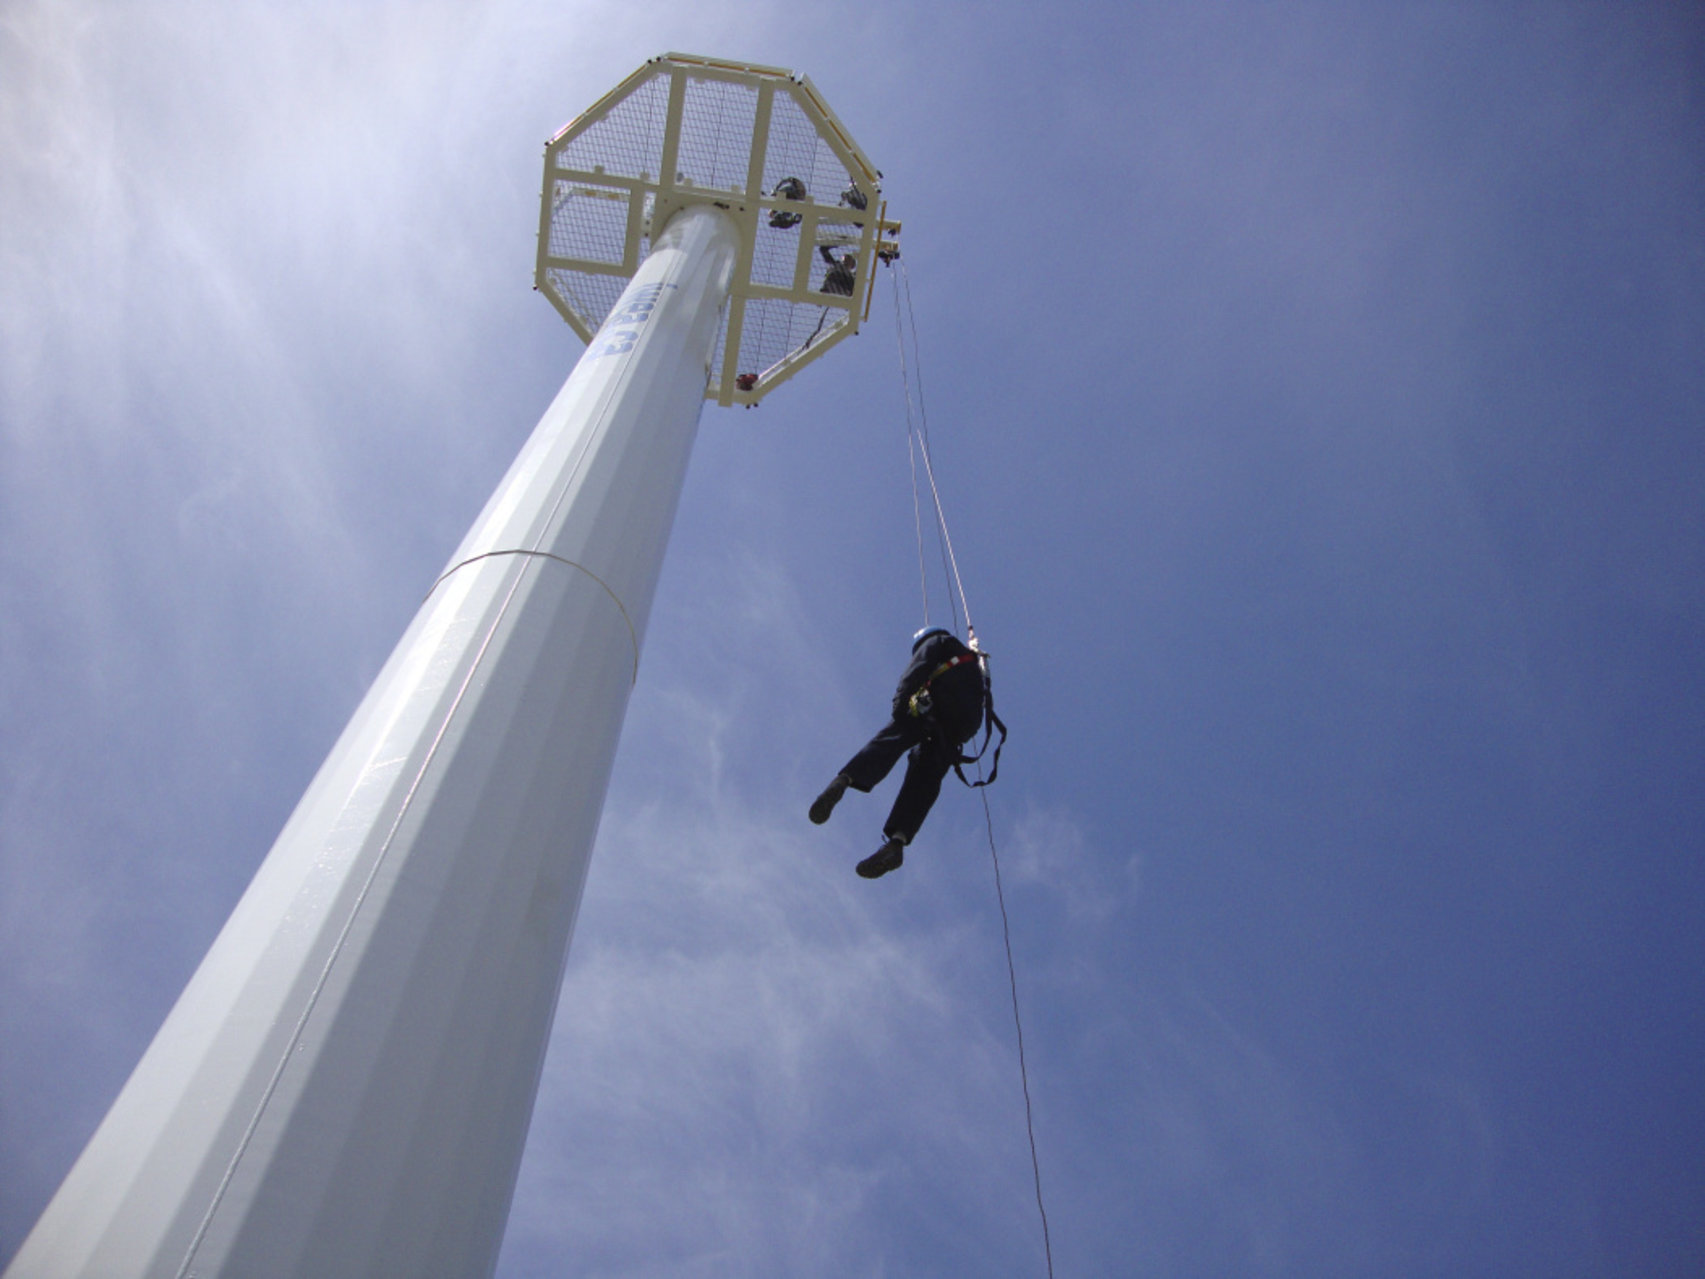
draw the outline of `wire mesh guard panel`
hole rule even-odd
[[[740,193],[747,180],[758,93],[755,86],[687,77],[685,88],[677,163],[677,180],[697,187]]]
[[[556,137],[547,149],[545,204],[541,219],[537,283],[584,340],[590,341],[651,247],[651,233],[685,204],[711,202],[727,211],[741,230],[742,246],[729,302],[716,342],[707,394],[725,403],[751,403],[839,338],[856,331],[878,241],[878,174],[827,114],[808,82],[782,71],[671,55],[650,62]]]

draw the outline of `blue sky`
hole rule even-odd
[[[408,617],[579,353],[574,336],[529,289],[542,141],[651,54],[679,48],[807,71],[880,168],[908,257],[937,462],[966,584],[1013,738],[991,801],[1005,876],[1058,1274],[1693,1276],[1705,1265],[1705,933],[1705,24],[1687,5],[1063,5],[949,4],[111,4],[17,0],[0,17],[0,1257],[14,1251],[173,1001]],[[750,412],[706,408],[588,886],[499,1274],[504,1276],[1042,1274],[1001,938],[980,805],[950,789],[898,876],[860,882],[890,792],[809,827],[804,806],[880,718],[920,612],[891,298],[881,293],[870,328]]]

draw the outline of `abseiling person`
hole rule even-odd
[[[874,879],[902,866],[905,852],[938,796],[945,774],[962,759],[960,748],[984,723],[986,687],[980,656],[944,627],[926,627],[913,637],[912,656],[893,697],[891,719],[837,774],[810,806],[809,817],[814,824],[825,823],[848,788],[868,794],[906,753],[910,755],[901,787],[883,829],[884,844],[855,867],[859,876]]]

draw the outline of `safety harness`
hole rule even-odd
[[[918,690],[908,700],[908,711],[911,716],[921,718],[929,715],[933,709],[929,691],[934,681],[959,666],[976,660],[977,654],[968,652],[953,657],[930,673]]]
[[[918,690],[908,700],[908,711],[913,717],[928,718],[934,712],[929,690],[934,681],[957,667],[976,661],[982,673],[984,717],[982,743],[973,756],[956,750],[952,765],[955,773],[964,784],[972,788],[987,786],[996,780],[1001,751],[1007,737],[1007,728],[994,711],[992,697],[992,683],[989,673],[986,654],[976,651],[969,651],[953,657],[933,671]],[[968,780],[962,770],[963,765],[979,763],[987,751],[996,731],[999,733],[988,777],[974,782]]]

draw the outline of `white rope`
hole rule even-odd
[[[896,336],[900,348],[903,380],[907,396],[908,452],[911,457],[928,450],[927,407],[924,402],[921,363],[918,352],[915,315],[911,326],[913,347],[912,367],[916,378],[918,409],[922,427],[914,424],[911,413],[911,380],[906,377],[905,326],[900,309],[900,281],[896,278],[894,295],[896,319]],[[922,569],[924,554],[921,521],[916,515],[920,503],[915,461],[913,459],[911,477],[920,565]],[[943,577],[951,583],[951,569],[941,536],[941,511],[938,500],[935,507],[938,552],[942,555]],[[950,590],[948,598],[954,631],[958,631],[958,613]],[[929,625],[926,586],[925,595],[925,627]],[[910,294],[907,288],[907,303],[910,310]]]
[[[909,453],[915,447],[915,456],[921,456],[932,500],[944,571],[958,595],[957,607],[950,592],[949,603],[956,629],[962,611],[968,638],[975,640],[975,633],[933,466],[922,380],[921,356],[906,264],[901,260],[900,278],[895,289],[896,324],[906,405]],[[903,324],[900,313],[900,290],[904,287],[907,317],[911,331],[913,354],[910,372],[907,366]],[[918,502],[915,461],[912,474],[915,512],[921,569],[923,558],[921,518],[916,515]],[[912,388],[914,375],[917,388],[917,424],[913,420]],[[925,592],[926,625],[928,625],[927,585]]]
[[[907,440],[921,589],[923,604],[923,625],[926,629],[930,623],[930,607],[921,523],[921,506],[917,478],[916,449],[916,434],[913,424],[913,409],[911,383],[907,363],[900,309],[899,287],[896,282],[894,297],[896,320],[896,334],[906,411]]]

